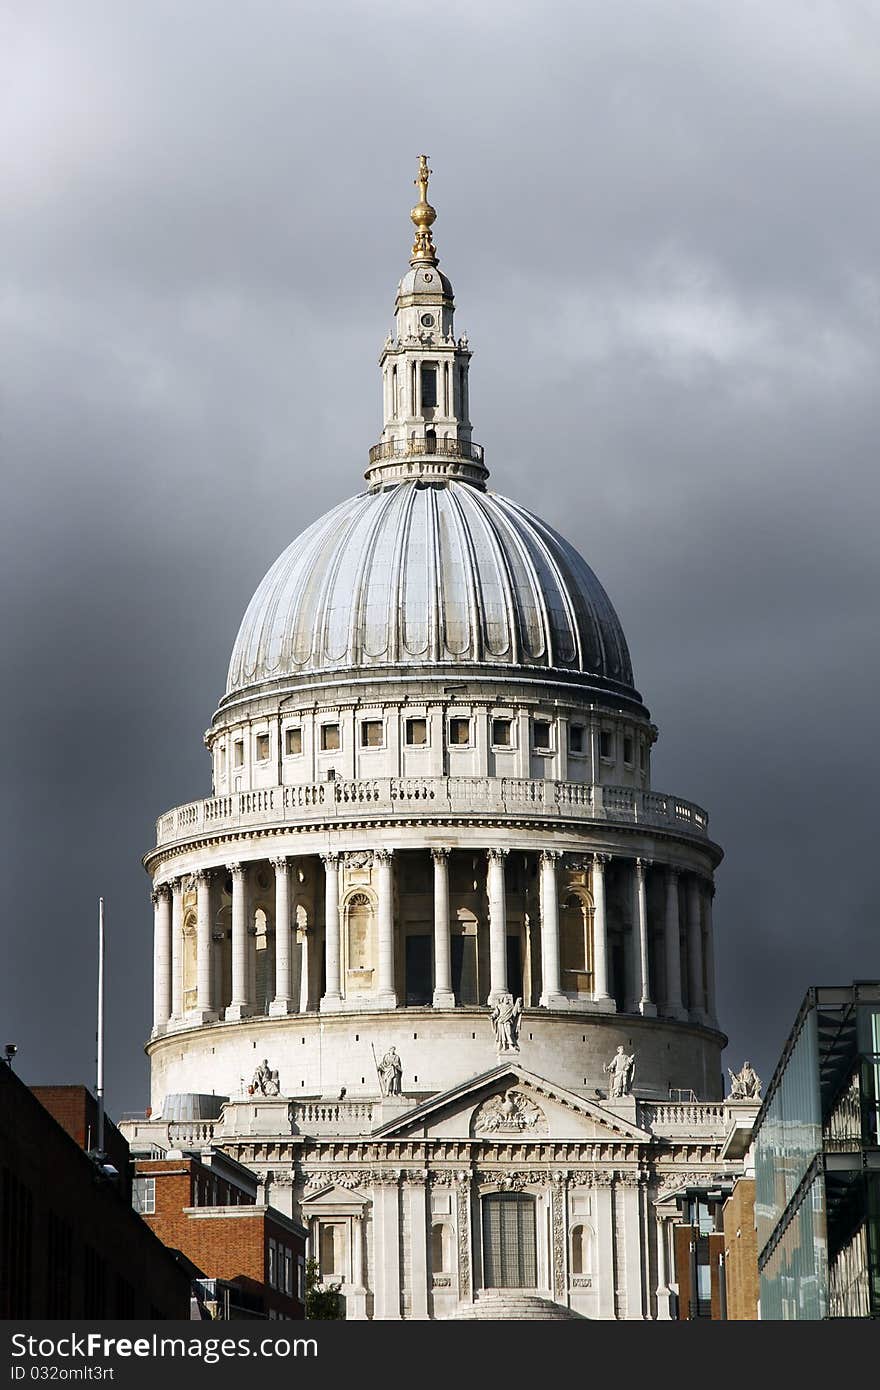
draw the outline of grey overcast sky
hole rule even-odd
[[[628,635],[638,684],[661,729],[654,784],[704,804],[725,854],[716,897],[718,996],[732,1066],[748,1056],[767,1074],[807,985],[878,976],[878,330],[880,326],[880,10],[872,0],[674,0],[400,3],[4,0],[0,7],[0,607],[3,647],[2,1026],[27,1081],[93,1081],[96,898],[106,895],[110,933],[109,1100],[114,1113],[146,1103],[152,912],[141,862],[159,812],[210,790],[202,735],[219,698],[236,629],[255,585],[283,546],[333,502],[360,490],[367,449],[379,434],[378,354],[408,254],[416,154],[430,153],[436,243],[473,348],[471,412],[497,487],[540,513],[579,547],[607,587]]]

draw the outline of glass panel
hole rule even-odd
[[[824,1179],[820,1172],[809,1185],[798,1206],[760,1275],[760,1311],[762,1320],[818,1320],[828,1316],[828,1279]]]

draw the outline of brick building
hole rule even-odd
[[[32,1093],[57,1122],[87,1154],[95,1150],[98,1122],[98,1109],[96,1097],[83,1085],[45,1085],[31,1087]],[[120,1190],[130,1196],[131,1177],[129,1144],[111,1119],[104,1117],[104,1151],[107,1161],[119,1173]]]
[[[253,1173],[222,1153],[206,1149],[197,1156],[173,1150],[160,1157],[135,1159],[132,1200],[148,1225],[164,1244],[180,1251],[206,1275],[197,1285],[199,1300],[210,1316],[257,1317],[300,1319],[305,1317],[305,1230],[286,1216],[265,1204]]]
[[[757,1257],[757,1234],[755,1224],[755,1180],[752,1176],[739,1179],[735,1184],[731,1195],[725,1203],[722,1212],[726,1301],[726,1316],[728,1320],[756,1320],[758,1315],[759,1280]]]
[[[185,1319],[190,1316],[190,1273],[132,1211],[124,1182],[115,1181],[102,1172],[71,1132],[91,1113],[94,1101],[82,1087],[45,1088],[48,1100],[60,1102],[66,1121],[61,1124],[8,1066],[0,1065],[0,1319],[87,1319],[108,1318]],[[124,1176],[128,1161],[117,1153]]]

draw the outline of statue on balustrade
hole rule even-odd
[[[250,1090],[255,1094],[260,1094],[267,1097],[276,1097],[280,1095],[279,1071],[270,1068],[267,1059],[263,1059],[262,1063],[256,1069]]]
[[[384,1055],[378,1065],[380,1084],[384,1096],[399,1096],[401,1092],[402,1070],[402,1063],[395,1046],[391,1046]]]
[[[495,1034],[496,1044],[498,1051],[518,1051],[518,1034],[523,1005],[521,998],[514,999],[510,992],[500,992],[494,1004],[489,1010]]]
[[[604,1065],[603,1071],[609,1075],[608,1099],[616,1099],[625,1097],[631,1093],[634,1078],[635,1062],[635,1055],[627,1055],[624,1050],[623,1045],[618,1045],[616,1052],[610,1061]]]
[[[730,1100],[756,1100],[761,1098],[762,1082],[747,1059],[740,1072],[736,1073],[728,1069],[731,1080]]]

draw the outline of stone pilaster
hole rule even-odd
[[[605,866],[611,856],[603,854],[594,854],[592,860],[592,873],[591,878],[594,909],[593,920],[593,938],[594,1000],[608,1011],[616,1011],[616,1004],[609,993],[608,970],[608,946],[605,880]]]
[[[487,851],[488,866],[487,875],[487,886],[489,910],[490,964],[490,991],[487,1003],[493,1006],[500,995],[508,991],[506,931],[506,897],[504,865],[508,849],[494,848]]]
[[[339,899],[339,866],[340,856],[338,852],[329,852],[321,855],[325,870],[325,992],[320,1002],[320,1010],[325,1011],[337,1011],[341,1006],[342,1000],[340,980],[340,922]]]
[[[378,948],[378,976],[376,1001],[380,1007],[395,1008],[397,1004],[394,969],[394,912],[393,851],[389,849],[378,849],[374,855],[378,901],[377,916]]]
[[[290,880],[289,863],[286,857],[279,857],[272,861],[275,874],[275,995],[269,1006],[269,1015],[274,1016],[283,1016],[290,1012],[292,999],[291,962],[292,949],[290,911]]]
[[[183,1017],[184,1010],[183,1005],[184,990],[183,985],[183,879],[179,876],[171,880],[172,902],[171,943],[171,1020],[179,1022]]]
[[[247,884],[245,867],[236,861],[226,865],[232,879],[232,998],[224,1013],[226,1020],[238,1020],[248,1017],[252,1009],[252,1002],[249,989],[249,945],[247,927]]]
[[[215,1021],[217,1017],[214,998],[212,922],[211,900],[212,896],[212,873],[206,869],[199,869],[195,876],[197,892],[197,997],[195,1010],[189,1015],[190,1021],[206,1022]]]
[[[561,982],[557,863],[561,856],[560,851],[546,850],[540,854],[541,951],[542,967],[542,992],[539,1004],[547,1008],[568,1008],[570,1001],[563,993]]]

